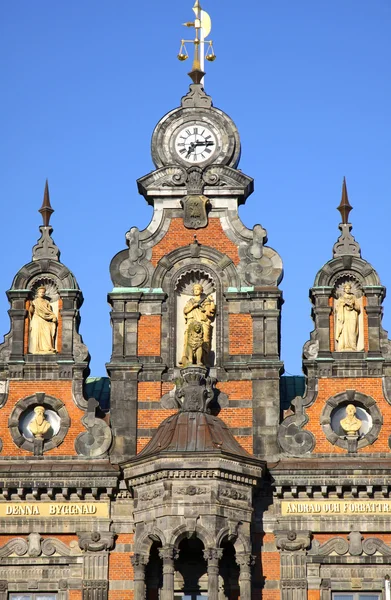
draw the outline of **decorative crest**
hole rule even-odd
[[[55,211],[54,210],[51,206],[50,201],[48,182],[47,178],[46,180],[44,193],[43,202],[41,207],[39,210],[42,216],[43,220],[43,224],[44,228],[49,226],[51,214]]]
[[[340,212],[342,220],[342,224],[347,224],[349,221],[349,214],[353,207],[349,203],[347,190],[346,181],[345,177],[343,178],[342,193],[341,200],[340,204],[337,209]]]
[[[195,0],[193,10],[195,14],[195,20],[192,22],[187,22],[182,25],[190,28],[194,26],[195,32],[195,40],[190,40],[182,39],[178,57],[179,61],[186,61],[189,57],[186,45],[188,43],[194,44],[194,56],[192,69],[189,75],[194,84],[200,84],[205,74],[204,69],[205,63],[205,59],[212,62],[216,59],[213,48],[213,42],[210,40],[206,40],[211,31],[211,19],[208,13],[202,10],[199,0]],[[205,44],[208,45],[205,52]]]

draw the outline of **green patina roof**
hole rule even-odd
[[[293,399],[297,396],[303,396],[305,389],[305,376],[282,376],[280,379],[280,387],[281,409],[286,410],[288,409]]]
[[[107,377],[88,377],[86,381],[85,390],[85,398],[95,398],[99,402],[101,409],[105,411],[109,410],[110,406],[110,379]]]

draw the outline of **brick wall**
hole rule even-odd
[[[137,351],[139,356],[160,356],[161,352],[161,315],[141,315],[138,324],[138,347]]]
[[[251,355],[253,351],[253,328],[251,315],[247,314],[229,314],[229,351],[230,355]]]
[[[194,231],[184,227],[182,218],[175,218],[171,220],[169,228],[166,234],[160,242],[153,247],[151,263],[155,266],[163,256],[182,246],[186,246],[194,242]],[[210,218],[207,227],[202,229],[198,229],[196,233],[198,242],[206,246],[213,247],[229,257],[236,265],[240,261],[237,246],[227,237],[222,228],[220,218]]]

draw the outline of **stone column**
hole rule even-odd
[[[240,568],[240,575],[239,579],[240,591],[240,600],[251,600],[251,568],[254,563],[254,557],[249,554],[236,554],[236,562]]]
[[[148,557],[140,554],[134,554],[131,558],[132,563],[134,572],[134,600],[144,600],[146,595],[145,576],[145,568],[148,562]]]
[[[173,600],[174,596],[174,561],[177,556],[177,550],[172,546],[166,546],[159,549],[159,555],[163,562],[163,585],[160,600]]]
[[[219,560],[222,558],[223,550],[219,548],[209,548],[204,551],[204,557],[207,562],[208,582],[208,600],[218,600],[219,586]]]

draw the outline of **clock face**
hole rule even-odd
[[[175,141],[175,149],[179,157],[188,163],[199,164],[209,160],[215,152],[217,144],[215,135],[210,128],[199,123],[189,123],[178,132]]]

